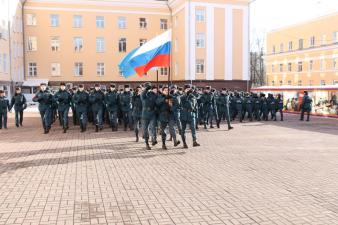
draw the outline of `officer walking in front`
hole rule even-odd
[[[110,125],[113,132],[114,131],[118,131],[118,117],[119,99],[119,94],[117,91],[116,86],[115,84],[111,84],[109,89],[107,93],[105,95],[105,100],[106,108],[108,112]]]
[[[23,113],[24,111],[27,107],[27,102],[25,97],[24,94],[21,93],[21,89],[20,87],[16,87],[16,90],[14,95],[11,100],[11,109],[12,109],[14,105],[15,115],[15,121],[16,127],[23,126]]]
[[[124,126],[124,132],[125,130],[126,132],[128,125],[130,130],[133,130],[132,111],[132,93],[130,90],[130,86],[125,84],[123,93],[120,94],[120,104]]]
[[[5,95],[5,92],[2,90],[0,90],[0,128],[1,130],[3,126],[5,130],[6,128],[7,130],[7,114],[11,109],[9,101]]]
[[[197,143],[196,128],[196,113],[198,109],[197,108],[197,100],[194,94],[193,93],[192,88],[190,84],[186,84],[184,88],[184,93],[182,97],[181,98],[181,103],[182,109],[181,113],[182,133],[181,133],[183,144],[183,148],[188,148],[188,146],[186,142],[186,138],[185,134],[188,123],[189,124],[191,131],[193,142],[193,147],[197,147],[201,145]]]
[[[33,97],[33,101],[39,103],[39,110],[41,118],[44,131],[44,135],[45,134],[49,133],[51,126],[52,114],[53,96],[50,91],[47,90],[47,86],[46,83],[41,83],[39,92]]]
[[[304,95],[301,105],[301,116],[300,120],[303,121],[304,119],[304,115],[306,111],[307,114],[307,120],[305,121],[310,121],[310,115],[312,108],[312,100],[310,96],[309,96],[307,91],[304,91]]]
[[[77,91],[74,95],[73,99],[78,120],[79,120],[81,132],[85,132],[87,127],[88,117],[88,109],[89,95],[84,89],[84,85],[80,84]]]
[[[136,87],[135,91],[132,97],[132,106],[133,104],[132,113],[134,126],[134,130],[136,138],[136,142],[140,141],[139,140],[139,133],[141,121],[142,111],[142,102],[141,98],[142,88],[143,87],[140,86]]]
[[[93,114],[93,118],[95,125],[95,132],[98,132],[103,129],[103,116],[104,98],[105,100],[104,94],[101,89],[99,84],[95,84],[95,87],[93,91],[90,95],[89,98],[89,102],[91,103],[91,107]]]
[[[68,115],[70,107],[72,103],[72,99],[71,95],[66,88],[66,84],[63,82],[61,82],[59,91],[55,93],[54,98],[57,103],[58,107],[58,114],[60,118],[59,118],[63,129],[63,133],[66,133],[69,128],[68,123]]]

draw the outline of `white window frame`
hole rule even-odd
[[[139,28],[142,29],[147,29],[147,24],[148,26],[147,21],[148,20],[144,17],[140,18],[139,19]]]
[[[205,34],[203,33],[196,33],[196,48],[205,48]]]
[[[315,36],[312,36],[310,39],[310,47],[315,47]]]
[[[120,38],[118,42],[118,48],[120,53],[123,53],[127,51],[127,39],[125,38]]]
[[[79,76],[79,77],[83,76],[83,63],[81,62],[75,62],[74,65],[74,74],[75,76]]]
[[[126,17],[119,17],[118,20],[118,25],[119,29],[126,29],[127,25]]]
[[[37,25],[37,21],[36,16],[35,14],[26,14],[26,25],[29,26],[35,26]]]
[[[288,50],[291,51],[293,50],[293,42],[291,41],[289,41],[288,46]]]
[[[290,61],[288,64],[288,72],[292,72],[292,63]]]
[[[168,67],[161,67],[160,70],[160,75],[163,76],[167,76],[169,73]]]
[[[336,32],[333,32],[333,43],[338,43],[338,31],[334,31]]]
[[[309,66],[308,70],[311,71],[313,70],[314,61],[313,60],[309,60]]]
[[[54,76],[60,76],[61,74],[61,67],[60,63],[51,63],[51,75]]]
[[[96,68],[96,72],[97,76],[104,76],[105,72],[105,64],[102,62],[98,62]]]
[[[303,70],[303,62],[301,61],[299,61],[297,65],[298,65],[297,70],[298,72],[302,72]]]
[[[325,86],[326,85],[326,81],[325,80],[321,80],[320,83],[321,86]]]
[[[103,16],[96,16],[96,27],[99,28],[104,28],[105,26],[105,17]]]
[[[54,36],[56,37],[51,37],[51,51],[54,52],[58,52],[60,49],[60,42],[59,37]]]
[[[163,30],[167,30],[168,28],[168,20],[166,19],[160,19],[160,29]]]
[[[284,51],[284,44],[282,42],[280,45],[280,53],[283,53]]]
[[[147,39],[141,38],[139,41],[139,46],[140,46],[144,45],[147,41]]]
[[[37,75],[37,63],[35,62],[29,62],[28,65],[28,73],[29,77],[36,77]]]
[[[28,36],[27,41],[27,50],[28,52],[37,51],[37,37],[35,36]]]
[[[105,52],[105,39],[102,37],[97,37],[96,40],[96,51],[97,53],[101,53]]]
[[[204,74],[205,72],[205,60],[203,59],[196,59],[196,74]]]
[[[279,71],[282,72],[283,72],[283,63],[279,64]]]
[[[195,11],[195,18],[196,22],[205,22],[205,10],[201,9],[199,9]]]
[[[74,37],[73,41],[74,47],[74,51],[77,52],[82,52],[83,50],[83,38],[81,37]]]
[[[59,15],[57,14],[51,14],[50,17],[50,23],[51,27],[59,27]]]
[[[299,39],[298,42],[298,46],[299,44],[298,49],[300,50],[304,49],[304,39]]]
[[[82,28],[83,26],[83,19],[82,15],[73,15],[73,28]]]

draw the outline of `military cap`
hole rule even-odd
[[[171,84],[170,89],[177,89],[177,85],[172,85]]]
[[[185,89],[191,88],[191,85],[189,84],[185,84],[184,86],[184,90]]]
[[[2,90],[0,90],[0,94],[3,94],[5,92]]]
[[[97,83],[93,86],[96,87],[100,87],[100,84]]]
[[[20,87],[16,87],[15,90],[21,90],[21,88]]]
[[[180,91],[183,91],[183,87],[178,87],[179,92]]]
[[[84,88],[84,86],[85,85],[81,84],[80,83],[79,88]]]
[[[114,84],[110,84],[111,89],[112,88],[115,88],[117,86]]]
[[[47,86],[47,84],[45,83],[41,83],[40,86]]]
[[[308,94],[308,91],[304,91],[304,94]]]
[[[205,89],[207,90],[211,90],[211,86],[206,86]]]
[[[125,87],[123,88],[129,88],[131,87],[127,84],[123,86]]]
[[[61,82],[60,85],[61,86],[66,86],[65,82]]]

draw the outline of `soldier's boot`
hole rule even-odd
[[[204,129],[207,129],[207,125],[208,124],[204,123]]]
[[[200,144],[196,142],[198,141],[194,141],[193,143],[193,147],[199,147],[200,145]]]
[[[167,150],[167,148],[165,142],[166,141],[162,141],[162,148],[163,150]]]
[[[168,141],[172,141],[173,139],[173,138],[170,134],[170,137]]]
[[[48,129],[45,128],[44,130],[44,134],[48,134],[49,130],[48,132]]]
[[[127,125],[124,125],[124,131],[127,131]]]
[[[178,140],[174,142],[174,146],[176,147],[180,144],[180,140],[179,142]]]
[[[19,125],[20,124],[16,123],[16,127],[19,127]]]
[[[218,121],[217,124],[217,128],[220,128],[220,121]]]
[[[115,126],[113,125],[111,127],[113,133],[115,130]]]
[[[148,140],[146,140],[146,150],[151,150],[151,148],[149,144]]]
[[[136,138],[136,142],[139,142],[139,138],[138,131],[135,131]]]
[[[152,142],[152,146],[156,146],[154,145],[158,144],[157,140],[153,140]]]
[[[199,130],[199,127],[197,123],[196,126],[196,130]]]
[[[99,132],[99,126],[97,125],[95,125],[95,132]]]
[[[188,149],[188,146],[186,142],[185,138],[182,137],[183,144],[183,148],[186,149]]]
[[[66,133],[67,131],[67,127],[64,127],[63,129],[63,133]]]
[[[214,127],[212,122],[210,122],[210,128],[212,128],[213,130]]]
[[[228,126],[228,130],[235,129],[231,126]]]
[[[285,121],[283,119],[283,113],[281,116],[281,121]]]

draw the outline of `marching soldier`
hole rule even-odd
[[[306,111],[307,114],[307,120],[305,121],[310,121],[310,113],[312,109],[312,100],[310,96],[309,96],[307,91],[304,91],[304,95],[301,105],[301,116],[300,120],[303,121],[304,119],[304,115]]]
[[[155,126],[156,122],[155,112],[156,108],[157,88],[149,83],[145,83],[145,89],[143,90],[141,94],[142,108],[142,120],[143,136],[145,140],[147,150],[151,150],[149,143],[149,129],[151,130],[152,134],[152,144],[155,145],[157,141],[156,140],[156,134],[155,129],[152,129],[152,126]]]
[[[242,122],[243,118],[243,112],[242,114],[243,104],[243,100],[239,93],[235,93],[234,101],[235,103],[235,113],[233,119],[233,121],[238,114],[240,122]]]
[[[0,128],[1,130],[3,126],[5,130],[6,128],[7,130],[7,114],[11,109],[10,104],[8,99],[6,98],[5,93],[3,90],[0,90]]]
[[[142,102],[141,98],[142,88],[143,87],[139,86],[135,88],[135,93],[133,94],[132,101],[133,108],[132,109],[132,113],[134,125],[134,130],[136,138],[136,142],[140,141],[139,140],[139,133],[141,120],[142,110]]]
[[[261,121],[260,115],[261,105],[261,100],[259,99],[257,94],[254,94],[253,97],[253,107],[255,120],[260,121]]]
[[[130,90],[130,89],[129,85],[126,85],[125,84],[123,93],[120,94],[120,103],[122,115],[122,117],[124,125],[124,131],[126,131],[128,126],[129,126],[130,130],[133,130],[132,115],[132,93]]]
[[[53,96],[50,91],[47,90],[47,86],[45,83],[41,83],[39,92],[33,97],[33,101],[39,103],[39,110],[41,118],[44,131],[44,134],[48,134],[51,128],[52,112]]]
[[[277,121],[276,120],[276,103],[275,99],[272,94],[269,94],[268,97],[268,109],[271,114],[271,120]]]
[[[279,95],[278,93],[276,101],[277,105],[277,112],[279,112],[281,117],[281,121],[283,121],[283,108],[284,104],[283,103],[283,99],[280,93]],[[275,120],[277,119],[275,116]]]
[[[66,88],[66,84],[63,82],[61,82],[59,91],[54,95],[54,98],[57,103],[58,107],[58,112],[61,124],[63,129],[63,133],[66,133],[69,128],[68,123],[68,115],[70,107],[72,103],[72,99],[71,95]]]
[[[104,94],[101,89],[99,84],[95,84],[95,87],[93,91],[90,95],[89,98],[89,102],[91,103],[91,107],[93,114],[93,118],[95,125],[95,132],[98,132],[103,129],[103,114],[104,98]]]
[[[220,125],[222,118],[225,118],[227,122],[228,126],[228,130],[234,129],[233,128],[230,123],[230,114],[229,109],[230,101],[229,99],[230,97],[226,89],[224,88],[223,88],[220,95],[218,96],[217,101],[217,108],[219,115],[218,113],[217,127],[220,128]]]
[[[179,134],[181,134],[182,128],[180,116],[181,114],[181,97],[179,93],[178,92],[176,84],[175,86],[174,84],[171,88],[170,96],[172,97],[172,101],[173,103],[172,108],[172,112],[169,119],[169,129],[171,137],[174,138],[174,146],[176,146],[180,144],[180,141],[176,140],[176,135],[175,126],[177,127]]]
[[[248,114],[248,117],[251,122],[253,119],[253,114],[252,116],[253,108],[253,99],[251,94],[247,94],[245,100],[244,99],[245,104],[244,102],[245,106],[245,109]]]
[[[184,93],[182,97],[181,98],[181,104],[182,108],[181,115],[182,130],[181,134],[183,143],[183,148],[188,148],[186,141],[185,131],[188,123],[190,127],[193,140],[193,147],[197,147],[201,145],[197,143],[196,130],[196,120],[197,102],[196,97],[193,95],[191,85],[187,84],[184,88]]]
[[[79,86],[78,91],[74,94],[74,98],[73,100],[75,105],[75,109],[77,114],[77,117],[79,120],[81,132],[85,132],[86,130],[88,118],[88,108],[89,94],[84,90],[84,86],[82,84],[80,85]]]
[[[24,111],[27,107],[27,102],[25,96],[21,93],[21,89],[20,87],[16,87],[15,95],[12,97],[11,102],[11,109],[12,109],[14,105],[15,115],[15,121],[16,127],[23,126],[23,113]]]
[[[73,101],[71,101],[71,105],[72,113],[73,125],[75,125],[73,126],[78,125],[78,120],[75,106]],[[74,95],[77,91],[77,87],[73,87],[70,91],[71,97],[73,100],[74,96]]]
[[[266,94],[261,94],[261,115],[263,120],[268,121],[268,111],[269,113],[268,109],[269,105],[268,107],[268,101],[265,95]]]
[[[202,97],[203,106],[204,116],[204,129],[207,129],[207,123],[210,123],[210,128],[214,128],[213,125],[213,118],[215,117],[217,121],[217,117],[215,114],[216,103],[215,98],[213,92],[211,92],[211,87],[209,86],[207,86]]]
[[[116,86],[115,84],[111,84],[109,89],[107,93],[105,95],[105,100],[106,108],[108,112],[109,116],[109,120],[112,131],[118,131],[118,117],[119,99],[119,94],[117,91]]]

